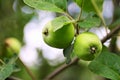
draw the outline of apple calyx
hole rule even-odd
[[[43,33],[44,35],[48,36],[48,30],[47,27]]]
[[[95,54],[97,50],[96,47],[92,46],[91,48],[90,46],[90,52],[91,54]]]

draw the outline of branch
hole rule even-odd
[[[46,80],[51,80],[52,79],[58,74],[67,68],[78,62],[78,60],[80,59],[76,58],[75,59],[70,62],[72,63],[67,64],[63,64],[63,65],[59,67],[49,75],[44,79]]]
[[[59,67],[49,75],[44,79],[46,80],[51,80],[52,79],[57,75],[63,71],[67,68],[78,62],[79,59],[77,58],[75,58],[71,63],[67,65],[68,64],[63,64],[63,65]],[[109,39],[116,33],[119,31],[120,31],[120,26],[116,27],[115,27],[108,35],[104,37],[101,41],[103,43],[107,41]]]
[[[107,41],[109,39],[116,33],[119,31],[120,31],[120,25],[116,27],[111,31],[111,32],[104,37],[101,41],[103,43]]]
[[[33,74],[28,67],[24,64],[20,58],[18,58],[18,59],[24,67],[26,70],[28,74],[31,78],[32,80],[36,80],[35,76]]]

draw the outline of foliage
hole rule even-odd
[[[42,64],[40,66],[36,66],[36,70],[32,69],[29,70],[22,62],[18,57],[18,55],[13,55],[12,57],[8,57],[3,54],[7,54],[5,47],[6,46],[4,43],[5,39],[9,37],[14,37],[18,39],[23,43],[22,41],[23,35],[23,30],[26,23],[30,20],[33,15],[34,14],[27,14],[21,11],[22,6],[27,6],[27,5],[33,9],[37,9],[42,10],[49,11],[57,13],[57,17],[52,21],[52,26],[54,27],[54,31],[56,31],[63,27],[65,25],[70,23],[74,24],[75,30],[76,30],[75,37],[79,34],[82,28],[83,32],[88,31],[92,28],[96,27],[96,28],[101,26],[102,24],[105,28],[108,28],[112,31],[100,42],[104,43],[106,41],[110,38],[112,39],[110,45],[109,45],[110,47],[113,41],[113,37],[117,37],[113,35],[118,35],[118,34],[120,27],[120,15],[119,17],[120,11],[119,4],[120,0],[112,0],[114,1],[115,9],[113,17],[113,22],[109,25],[107,26],[104,19],[102,15],[103,5],[104,0],[22,0],[24,1],[18,0],[1,0],[0,3],[0,43],[0,64],[0,80],[3,80],[8,79],[12,76],[25,80],[36,80],[43,79],[45,78],[50,80],[52,78],[58,80],[59,78],[63,80],[91,80],[97,80],[108,78],[112,80],[120,80],[120,69],[120,58],[118,54],[116,53],[120,51],[117,49],[113,50],[109,50],[109,47],[105,48],[103,43],[103,45],[103,49],[100,55],[101,56],[96,57],[93,61],[90,61],[88,66],[87,60],[83,65],[80,60],[73,60],[74,57],[77,57],[73,55],[73,49],[74,39],[73,41],[68,48],[64,49],[63,50],[63,56],[67,58],[66,60],[66,64],[59,68],[60,64],[56,66],[52,67],[54,66],[49,65],[48,61],[41,55],[39,57],[42,61],[41,60]],[[68,4],[72,2],[76,3],[81,10],[77,18],[71,17],[68,10]],[[13,5],[16,1],[17,2],[16,6],[13,10]],[[58,69],[54,72],[55,68],[57,68],[58,66]],[[49,74],[53,71],[53,72],[50,76]],[[83,75],[87,75],[84,78]],[[97,77],[94,75],[97,74]],[[115,41],[114,44],[116,46]],[[19,68],[17,67],[15,66],[19,66]],[[56,74],[60,73],[60,75]],[[97,78],[98,77],[99,74],[99,79]],[[35,75],[31,74],[34,73]]]
[[[1,54],[4,52],[2,51],[3,47],[5,38],[12,37],[18,38],[21,42],[22,41],[23,35],[23,30],[24,26],[26,23],[27,22],[28,22],[31,17],[31,15],[24,14],[20,9],[21,7],[20,8],[18,7],[16,12],[13,11],[12,6],[12,2],[11,1],[7,2],[6,2],[3,0],[1,0],[0,6],[1,5],[0,7],[1,11],[0,13],[4,13],[0,15],[1,16],[5,16],[1,18],[0,21],[0,29],[1,27],[0,32],[0,38],[1,36],[0,43],[1,41],[0,46],[0,54]],[[23,5],[24,3],[20,1],[19,2],[18,6],[19,5]],[[7,7],[5,6],[8,5],[10,7]],[[6,5],[2,5],[4,4],[2,3],[6,4]],[[9,11],[10,9],[10,13]]]
[[[100,56],[91,62],[89,66],[90,70],[97,74],[108,78],[114,80],[120,80],[120,75],[119,77],[120,73],[119,71],[120,67],[120,57],[111,52],[109,52],[104,46],[104,48]]]
[[[16,10],[17,11],[13,10],[13,6],[14,0],[6,1],[8,0],[1,0],[0,3],[0,43],[1,41],[0,46],[0,57],[4,63],[4,65],[3,63],[0,67],[0,80],[4,80],[8,77],[11,76],[11,73],[12,75],[15,71],[14,72],[16,64],[12,64],[16,62],[17,64],[21,64],[17,62],[18,60],[13,61],[13,63],[8,63],[12,60],[10,59],[15,59],[17,58],[13,57],[6,58],[6,53],[7,55],[5,47],[5,39],[9,37],[13,37],[19,39],[22,44],[23,36],[23,30],[26,23],[30,20],[33,15],[34,14],[26,14],[21,11],[21,8],[26,5],[22,2],[24,1],[18,0],[17,0],[17,4],[16,8],[15,6]],[[22,74],[26,73],[25,71],[21,70],[24,73]],[[25,78],[27,79],[31,80],[29,78]],[[20,65],[19,65],[19,66],[23,67]],[[7,64],[6,62],[7,60]],[[25,76],[27,77],[27,75]]]

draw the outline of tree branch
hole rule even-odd
[[[57,75],[63,71],[67,68],[78,62],[79,59],[77,58],[75,58],[71,63],[67,65],[68,64],[63,64],[63,65],[59,67],[49,75],[44,79],[46,80],[51,80],[52,79]],[[109,39],[116,33],[119,31],[120,31],[120,26],[115,27],[109,34],[108,32],[108,35],[104,37],[101,41],[103,43],[107,41]]]
[[[55,70],[43,80],[51,80],[52,79],[58,74],[67,68],[78,62],[78,60],[80,59],[76,58],[75,59],[70,62],[72,63],[67,64],[63,64],[63,65],[59,67]]]
[[[36,80],[35,76],[33,74],[28,67],[24,64],[20,58],[18,58],[18,59],[24,67],[26,70],[28,74],[31,78],[32,80]]]
[[[120,31],[120,25],[116,27],[109,33],[109,34],[104,37],[101,41],[103,43],[107,41],[109,39],[116,33],[119,31]]]

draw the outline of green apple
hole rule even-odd
[[[65,25],[63,27],[56,31],[53,31],[53,26],[51,25],[51,21],[47,23],[43,29],[42,33],[43,39],[45,42],[47,44],[52,47],[59,48],[65,48],[69,46],[73,40],[75,32],[74,27],[72,23]]]
[[[5,46],[6,44],[5,48],[6,46],[7,54],[8,56],[12,56],[15,52],[17,55],[20,51],[21,47],[21,43],[18,39],[11,37],[12,38],[7,38],[5,41]]]
[[[78,58],[88,61],[92,60],[97,57],[100,53],[102,49],[102,44],[100,40],[97,35],[91,32],[84,32],[80,34],[76,37],[74,44],[74,50],[73,48],[74,54],[78,56]]]

